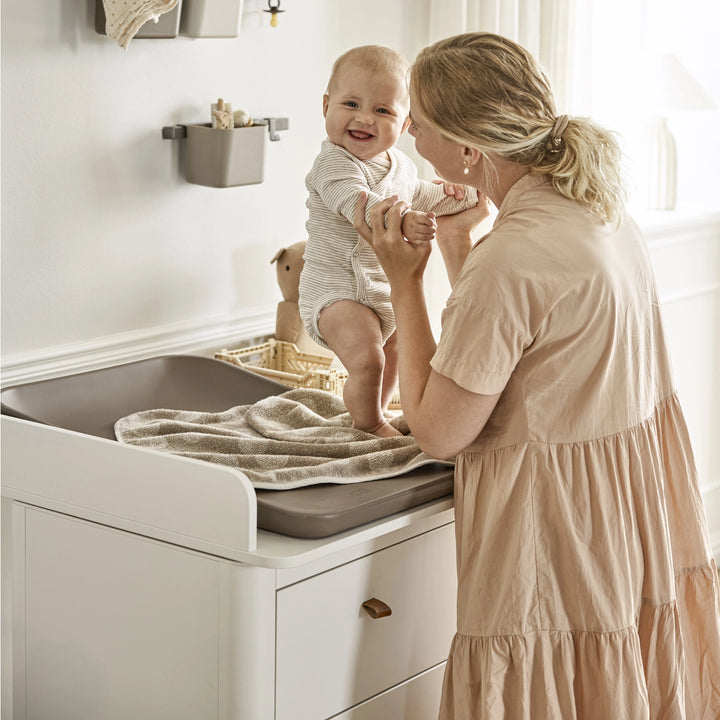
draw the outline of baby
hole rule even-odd
[[[311,338],[337,355],[348,372],[342,396],[356,427],[382,437],[400,434],[387,421],[384,413],[397,386],[397,363],[395,325],[388,282],[370,245],[361,239],[350,223],[361,191],[368,193],[367,210],[392,194],[411,205],[402,218],[403,235],[412,244],[431,241],[436,233],[435,215],[457,213],[478,203],[475,190],[417,180],[417,171],[410,158],[393,147],[409,124],[408,63],[399,53],[381,46],[362,46],[346,52],[335,62],[322,104],[327,136],[307,178],[309,216],[306,225],[308,236],[299,292],[300,315]]]

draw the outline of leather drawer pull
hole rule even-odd
[[[371,617],[375,619],[390,616],[392,612],[391,608],[384,602],[375,598],[373,598],[364,602],[362,605]]]

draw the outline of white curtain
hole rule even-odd
[[[573,94],[574,78],[581,75],[582,57],[576,57],[578,16],[583,12],[583,3],[576,0],[429,0],[429,43],[451,35],[473,31],[487,31],[497,33],[520,43],[536,57],[551,80],[559,113],[569,112],[574,99]]]
[[[716,103],[716,108],[696,112],[679,106],[664,112],[678,144],[678,201],[696,206],[717,208],[720,141],[720,57],[715,36],[720,16],[719,0],[684,0],[681,11],[673,0],[424,0],[426,11],[421,21],[427,24],[426,43],[467,31],[487,31],[499,33],[524,45],[539,61],[553,85],[558,113],[589,116],[620,134],[626,165],[631,178],[631,210],[643,210],[647,207],[648,169],[648,124],[658,112],[647,94],[658,68],[651,60],[667,53],[676,56]],[[426,284],[434,327],[449,289],[435,252]],[[422,176],[432,178],[434,172],[416,155]]]
[[[587,5],[583,0],[428,0],[429,5],[427,43],[464,32],[485,31],[497,33],[520,43],[536,57],[551,81],[558,113],[577,112],[578,101],[583,102],[582,92],[588,84],[581,81],[589,73],[589,55],[574,52],[576,47],[587,47],[585,40],[578,40],[576,30]],[[426,275],[426,296],[434,333],[438,336],[440,329],[440,315],[450,291],[440,253],[435,251],[431,256]],[[406,148],[417,162],[421,176],[431,179],[435,176],[432,168],[410,148]],[[478,228],[478,236],[488,232],[494,218],[494,211],[490,218]],[[589,22],[582,25],[589,28]]]

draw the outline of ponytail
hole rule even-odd
[[[615,135],[586,118],[556,115],[554,98],[547,78],[533,57],[522,47],[504,37],[488,33],[468,33],[443,40],[421,51],[411,70],[410,87],[413,100],[421,114],[444,136],[479,150],[492,162],[492,156],[499,156],[530,168],[532,172],[548,174],[556,191],[581,204],[604,222],[616,222],[623,216],[626,194],[621,162],[622,154]]]

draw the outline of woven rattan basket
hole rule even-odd
[[[327,356],[305,353],[298,350],[297,346],[292,343],[271,339],[262,344],[235,350],[224,349],[214,354],[216,358],[229,362],[293,388],[312,388],[325,390],[340,395],[348,375],[344,369],[331,368],[333,358]]]
[[[292,388],[308,388],[321,389],[342,396],[344,383],[349,375],[344,368],[331,367],[335,358],[327,356],[302,352],[292,343],[270,339],[266,343],[233,350],[223,349],[215,353],[215,358],[229,362]],[[399,410],[401,406],[399,396],[397,392],[389,405],[390,409]]]

